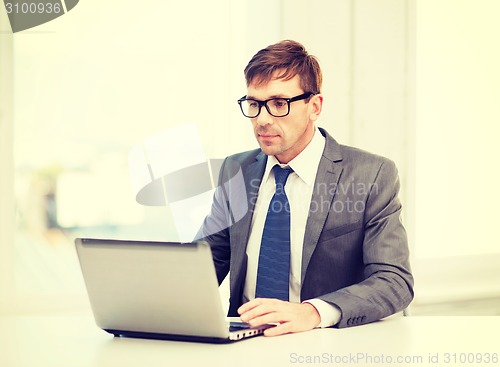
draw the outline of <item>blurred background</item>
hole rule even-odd
[[[500,6],[497,0],[225,0],[162,1],[82,0],[71,12],[39,27],[12,34],[5,10],[0,7],[0,312],[64,311],[87,307],[87,300],[73,244],[76,236],[164,240],[178,240],[181,236],[174,223],[175,205],[145,206],[137,202],[127,158],[132,150],[163,131],[194,123],[201,142],[201,154],[211,160],[256,147],[250,124],[240,113],[236,100],[247,92],[242,71],[253,53],[283,39],[295,39],[320,60],[324,76],[324,109],[318,125],[328,130],[338,141],[394,159],[399,169],[405,225],[409,236],[417,292],[411,308],[412,315],[500,315],[500,241],[496,231],[499,204],[498,183],[500,100],[500,24],[496,19]],[[200,223],[194,220],[188,225],[197,228]],[[165,154],[164,161],[178,159]]]

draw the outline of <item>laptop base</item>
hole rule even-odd
[[[115,330],[105,329],[103,330],[117,337],[135,338],[144,339],[167,340],[173,341],[192,342],[209,343],[218,344],[231,343],[243,339],[243,337],[234,339],[227,338],[209,337],[187,335],[167,334],[160,333],[142,332],[127,331],[121,330]],[[263,330],[248,329],[249,333],[251,330],[252,334],[245,335],[245,339],[255,336],[261,335],[263,332]]]

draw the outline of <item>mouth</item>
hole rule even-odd
[[[267,134],[260,134],[259,132],[258,137],[259,142],[260,140],[260,144],[262,144],[266,146],[273,145],[275,144],[279,137],[279,135],[266,133]]]
[[[264,139],[270,139],[275,138],[280,136],[278,134],[274,134],[266,132],[261,132],[263,133],[258,133],[258,137]]]
[[[278,135],[270,134],[259,134],[259,137],[266,139],[268,139],[278,137]]]

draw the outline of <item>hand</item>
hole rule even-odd
[[[321,318],[318,312],[314,306],[308,303],[295,303],[287,302],[275,299],[261,298],[257,298],[241,306],[238,310],[240,317],[243,321],[248,323],[252,326],[256,326],[268,323],[278,323],[276,327],[269,328],[264,331],[264,336],[275,336],[289,333],[300,332],[314,329],[321,322]]]

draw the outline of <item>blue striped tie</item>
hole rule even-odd
[[[255,297],[268,298],[275,298],[287,301],[289,300],[290,249],[290,206],[286,195],[284,189],[288,176],[293,171],[290,167],[282,168],[276,164],[273,169],[276,185],[276,191],[271,200],[264,226],[262,239],[259,256],[256,290]]]

